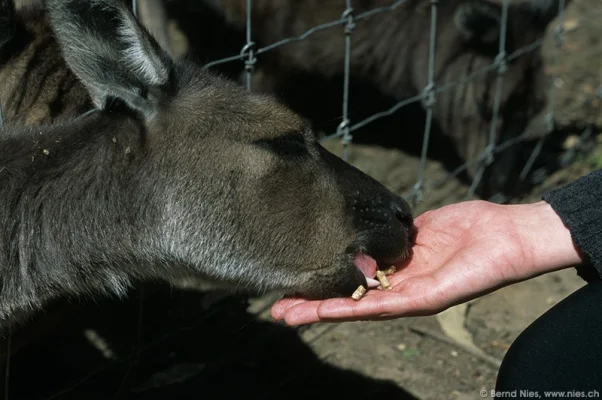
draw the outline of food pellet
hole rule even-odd
[[[355,291],[352,295],[352,298],[355,300],[360,300],[366,292],[366,288],[362,285],[360,285]]]
[[[378,270],[377,269],[376,276],[377,278],[381,284],[381,287],[385,290],[391,290],[392,288],[386,276],[386,274],[384,271]]]
[[[383,271],[387,276],[390,275],[394,274],[396,271],[396,267],[394,264],[387,269]]]

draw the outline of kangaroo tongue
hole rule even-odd
[[[367,255],[359,253],[354,256],[354,263],[357,268],[362,272],[367,279],[368,287],[371,288],[379,286],[380,282],[372,278],[376,275],[377,266],[377,262],[371,257]]]

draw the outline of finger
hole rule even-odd
[[[353,318],[353,319],[374,317],[380,315],[384,309],[382,305],[382,297],[388,297],[383,293],[379,293],[372,296],[366,296],[359,301],[357,301],[346,299],[333,299],[322,302],[317,309],[318,318],[327,320]]]
[[[284,319],[287,324],[292,326],[299,325],[315,323],[320,321],[317,311],[319,305],[322,301],[308,301],[303,303],[298,304],[287,309],[284,315]]]
[[[302,304],[308,301],[306,299],[298,298],[284,298],[277,301],[272,305],[271,310],[271,316],[276,320],[280,320],[284,318],[284,315],[288,309],[298,304]]]
[[[319,306],[317,310],[319,320],[340,320],[344,319],[348,320],[373,319],[389,319],[395,317],[402,317],[432,315],[437,313],[440,307],[435,308],[421,296],[413,296],[411,292],[407,294],[396,292],[384,292],[365,298],[358,302],[350,302],[345,299],[335,299],[323,302]]]
[[[420,294],[404,294],[392,291],[382,292],[371,292],[360,301],[339,298],[326,300],[299,303],[286,309],[283,318],[288,325],[299,325],[320,322],[334,322],[386,320],[403,317],[432,315],[441,311],[442,307],[434,307]]]
[[[377,311],[379,307],[370,308],[368,311],[363,311],[357,307],[360,303],[354,300],[344,299],[331,299],[329,300],[303,303],[287,309],[284,318],[286,323],[293,326],[321,322],[336,322],[369,321],[393,319],[393,316],[381,314]],[[322,313],[321,309],[325,307],[327,308],[332,307],[334,311],[331,313]]]
[[[396,295],[391,292],[377,291],[379,292],[370,292],[359,301],[348,298],[336,298],[319,301],[296,302],[282,309],[279,307],[277,316],[285,321],[288,325],[297,325],[321,322],[338,322],[364,320],[379,319],[380,315],[380,307],[377,299],[382,296]],[[368,302],[367,308],[364,306]],[[364,307],[359,307],[360,303]],[[322,313],[325,308],[326,312]]]

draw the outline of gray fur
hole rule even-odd
[[[352,262],[353,253],[365,252],[385,266],[408,256],[413,234],[411,213],[407,204],[374,180],[326,151],[317,142],[305,121],[269,96],[250,93],[240,86],[210,74],[190,63],[172,60],[118,0],[50,0],[48,10],[61,52],[99,109],[80,118],[64,117],[49,125],[24,124],[12,119],[0,131],[0,245],[0,320],[8,321],[20,312],[39,309],[53,299],[73,296],[124,295],[135,281],[201,279],[255,291],[272,290],[315,298],[349,295],[366,280]]]

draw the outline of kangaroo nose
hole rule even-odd
[[[413,223],[413,219],[412,215],[411,208],[407,202],[402,198],[398,196],[394,196],[390,206],[392,211],[395,216],[402,224],[406,225],[410,225]]]
[[[392,200],[391,207],[395,216],[405,229],[407,233],[408,246],[414,245],[417,232],[413,222],[412,210],[408,203],[402,198],[398,196],[394,196],[396,197]]]
[[[354,203],[354,209],[356,221],[359,229],[394,229],[401,224],[404,228],[409,229],[413,224],[413,219],[410,206],[407,202],[400,197],[395,195],[388,195],[372,198],[363,198],[357,199]]]
[[[410,206],[405,200],[389,192],[379,196],[360,196],[356,203],[354,220],[356,228],[362,233],[365,241],[364,245],[365,253],[375,259],[379,265],[388,266],[396,263],[402,258],[407,256],[409,248],[414,244],[415,230]]]

